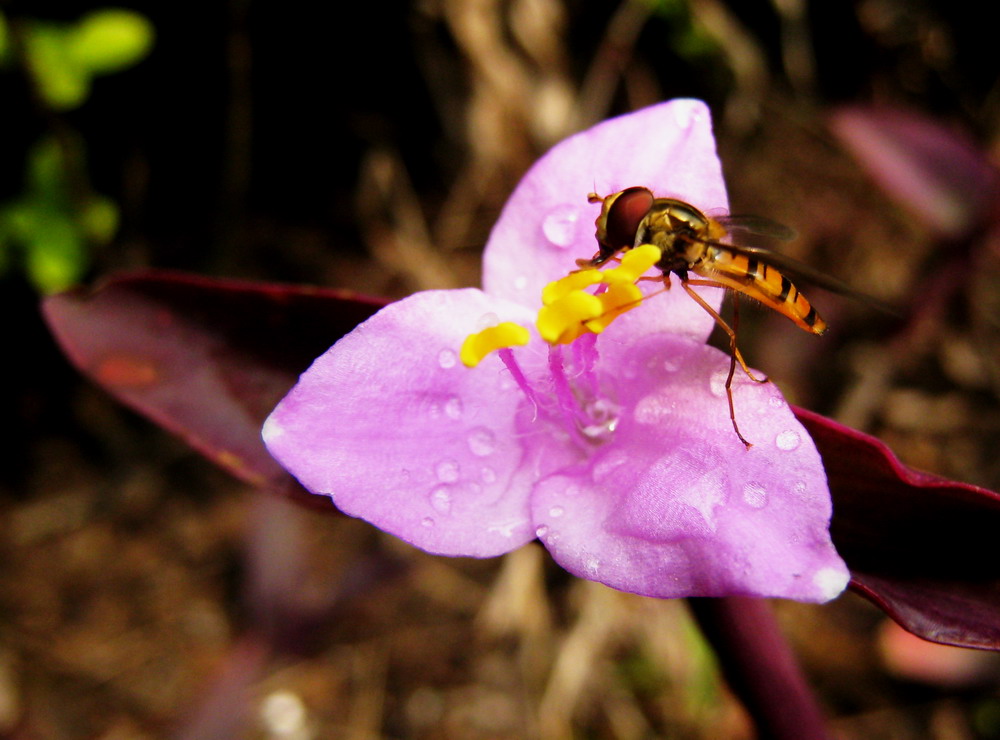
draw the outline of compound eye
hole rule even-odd
[[[631,187],[620,192],[608,208],[606,216],[606,246],[616,251],[633,248],[640,223],[653,205],[654,197],[651,191],[644,187]]]

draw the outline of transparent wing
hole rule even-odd
[[[753,215],[724,215],[711,217],[726,229],[728,233],[735,235],[747,235],[760,236],[781,241],[793,241],[797,235],[795,230],[783,224],[765,217]]]

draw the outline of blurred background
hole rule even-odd
[[[646,600],[569,578],[534,545],[490,562],[428,557],[359,522],[292,506],[242,485],[78,376],[55,346],[37,311],[39,297],[125,269],[166,268],[213,276],[318,284],[388,297],[478,283],[479,253],[506,197],[530,163],[561,137],[613,115],[681,95],[702,98],[711,105],[734,212],[768,216],[799,232],[786,252],[897,308],[896,317],[862,302],[806,290],[833,328],[818,339],[765,310],[743,312],[740,343],[751,364],[766,371],[792,401],[881,437],[911,466],[1000,489],[997,410],[1000,259],[994,155],[1000,121],[1000,72],[993,26],[970,1],[640,0],[597,4],[566,0],[431,0],[339,7],[307,2],[135,3],[127,6],[8,0],[0,3],[0,289],[9,391],[0,398],[7,435],[0,481],[0,738],[749,738],[753,732],[681,603]],[[944,648],[908,638],[865,601],[849,594],[824,607],[775,604],[839,738],[1000,738],[1000,665],[991,654]]]

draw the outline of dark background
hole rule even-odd
[[[996,292],[996,244],[982,234],[948,244],[876,186],[829,129],[829,115],[843,104],[874,104],[922,113],[994,152],[1000,111],[995,28],[972,3],[889,0],[843,3],[683,2],[600,4],[573,1],[361,3],[233,2],[133,4],[157,29],[155,50],[133,69],[97,79],[85,105],[61,114],[39,105],[23,67],[0,69],[0,202],[22,192],[27,148],[45,132],[73,130],[86,153],[85,186],[116,201],[123,221],[112,243],[91,250],[87,283],[122,269],[167,267],[205,275],[320,284],[395,298],[423,288],[476,284],[479,251],[508,193],[533,159],[564,135],[607,117],[671,97],[696,96],[711,104],[734,212],[763,214],[796,228],[791,254],[912,315],[914,306],[943,290],[928,324],[906,325],[861,303],[810,292],[833,328],[820,340],[761,310],[744,316],[740,342],[752,365],[765,369],[793,401],[881,436],[910,465],[998,489],[996,323],[981,309]],[[0,485],[0,738],[302,737],[518,738],[523,737],[749,737],[747,722],[720,682],[681,604],[640,599],[567,579],[532,546],[500,563],[425,557],[358,522],[297,510],[230,480],[183,446],[84,382],[62,357],[39,317],[39,297],[15,262],[0,280],[7,387],[0,408],[7,432]],[[997,664],[983,653],[936,651],[906,642],[874,609],[849,594],[830,606],[777,605],[841,738],[1000,738]],[[5,18],[72,21],[94,6],[6,1]],[[293,653],[274,645],[260,624],[276,619],[301,636]]]

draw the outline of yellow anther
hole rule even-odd
[[[468,336],[464,341],[460,353],[461,361],[469,368],[477,366],[482,359],[492,352],[502,348],[527,345],[531,336],[529,330],[523,326],[512,322],[504,322]]]
[[[621,263],[618,267],[604,271],[603,276],[600,282],[610,285],[614,283],[634,283],[661,259],[662,251],[656,246],[649,244],[643,244],[624,253],[621,259]]]
[[[605,292],[595,296],[602,304],[601,313],[595,318],[585,322],[585,326],[588,331],[599,334],[619,316],[637,306],[642,302],[644,296],[637,286],[628,282],[616,282],[611,284]]]
[[[560,279],[549,283],[544,288],[542,294],[543,305],[551,305],[573,291],[577,291],[603,281],[603,273],[597,269],[587,269],[572,272]]]
[[[568,344],[588,331],[584,322],[599,317],[604,309],[601,300],[594,295],[577,290],[566,295],[549,305],[543,306],[540,310],[535,324],[541,337],[550,344]]]

